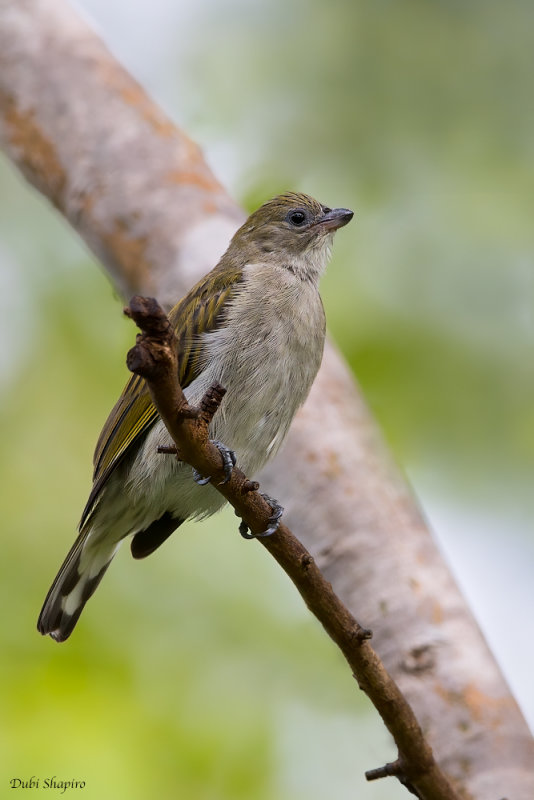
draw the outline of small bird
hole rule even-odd
[[[219,262],[170,312],[169,317],[176,333],[180,384],[190,405],[197,405],[208,388],[217,381],[227,391],[210,427],[210,436],[218,442],[228,468],[228,455],[236,454],[240,468],[250,478],[279,450],[296,411],[306,399],[321,362],[325,338],[325,316],[317,284],[328,263],[335,231],[352,220],[353,212],[344,208],[330,209],[305,194],[288,192],[272,199],[255,211],[237,231]],[[38,619],[38,630],[59,642],[69,638],[88,599],[92,596],[123,539],[130,536],[132,557],[140,560],[155,551],[185,520],[206,518],[226,503],[222,495],[184,463],[157,450],[173,444],[141,377],[132,376],[104,425],[95,449],[93,486],[79,525],[79,534],[51,586]]]

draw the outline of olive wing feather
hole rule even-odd
[[[199,374],[202,345],[200,335],[220,326],[224,316],[224,309],[241,277],[241,270],[221,270],[221,264],[196,285],[169,313],[169,318],[174,327],[177,341],[178,363],[178,376],[181,387],[185,389]],[[81,518],[80,529],[86,524],[95,508],[102,489],[114,470],[136,443],[160,418],[150,396],[144,380],[135,374],[130,379],[104,425],[95,449],[94,460],[93,487]]]

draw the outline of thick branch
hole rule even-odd
[[[341,602],[307,550],[284,524],[280,523],[278,530],[273,535],[258,539],[277,561],[291,579],[308,607],[343,653],[360,687],[368,696],[380,714],[398,747],[399,757],[395,771],[384,771],[384,775],[396,775],[424,800],[454,800],[458,797],[437,764],[412,710],[369,642],[371,632],[363,628]],[[209,424],[224,393],[220,386],[211,387],[198,409],[190,408],[178,382],[178,368],[174,332],[163,311],[154,299],[134,297],[125,313],[134,320],[143,332],[128,355],[127,363],[130,370],[145,379],[153,401],[175,444],[181,460],[188,463],[202,474],[213,479],[213,485],[231,504],[253,533],[259,534],[268,527],[271,507],[241,471],[235,467],[229,480],[225,480],[219,450],[209,439]]]
[[[445,771],[475,800],[506,797],[522,800],[534,798],[534,744],[520,712],[420,514],[413,497],[391,464],[360,394],[340,356],[330,344],[311,395],[292,426],[285,447],[263,476],[271,492],[284,497],[285,519],[307,545],[342,600],[374,629],[374,646],[408,698]],[[86,23],[62,0],[0,0],[0,144],[19,169],[67,218],[102,261],[122,295],[155,294],[169,307],[215,264],[243,215],[208,170],[198,149],[148,98],[139,85],[121,68]]]

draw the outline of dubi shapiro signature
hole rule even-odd
[[[52,789],[58,791],[62,795],[69,789],[84,789],[87,783],[83,780],[64,780],[54,776],[42,778],[34,776],[30,778],[25,778],[15,777],[9,780],[10,789]]]

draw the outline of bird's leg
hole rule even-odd
[[[268,520],[269,525],[264,532],[257,534],[249,533],[249,528],[245,522],[242,520],[239,526],[239,531],[242,537],[246,539],[263,538],[271,535],[277,531],[284,509],[275,499],[264,493],[259,493],[263,498],[271,507],[272,513]]]
[[[236,457],[235,452],[228,448],[221,442],[217,440],[211,440],[221,454],[223,462],[223,466],[225,477],[221,484],[227,483],[231,477],[233,468],[236,464]],[[209,483],[211,479],[210,477],[204,477],[195,469],[193,469],[193,478],[198,485],[205,485]]]

